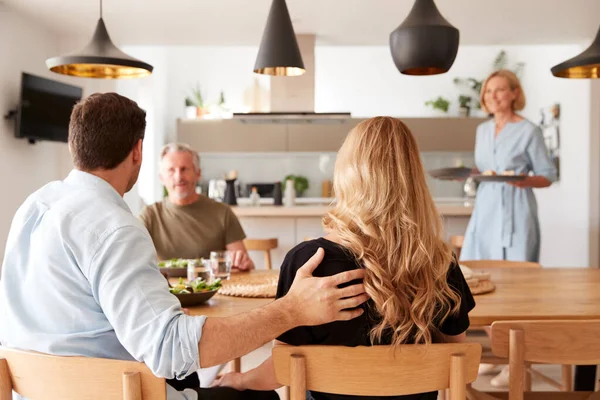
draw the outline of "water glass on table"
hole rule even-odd
[[[210,259],[214,278],[219,278],[223,280],[229,279],[230,277],[231,270],[233,258],[233,252],[229,251],[212,251],[210,254]]]

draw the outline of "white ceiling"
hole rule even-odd
[[[271,0],[104,0],[104,19],[114,41],[121,45],[156,44],[257,45],[260,41]],[[436,0],[439,9],[448,20],[460,30],[461,44],[558,44],[591,42],[600,24],[600,0]],[[288,6],[297,34],[314,32],[320,45],[387,45],[390,32],[404,20],[414,0],[288,0]],[[3,3],[63,36],[82,35],[90,38],[98,16],[98,0],[3,0]]]

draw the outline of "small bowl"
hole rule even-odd
[[[199,305],[205,302],[214,296],[218,292],[218,288],[217,290],[201,292],[186,294],[173,294],[178,298],[180,302],[182,307],[189,307]]]

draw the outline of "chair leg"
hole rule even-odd
[[[1,357],[0,362],[0,399],[4,400],[4,399],[8,400],[12,399],[12,384],[9,372],[9,369],[7,360]]]
[[[573,386],[572,367],[571,365],[562,365],[562,371],[561,375],[562,387],[561,391],[569,392],[573,390]]]
[[[531,368],[531,363],[525,363],[525,368],[524,387],[524,391],[527,392],[531,392],[532,390],[532,374],[527,370]]]
[[[264,258],[265,256],[265,267],[267,270],[271,270],[272,269],[272,265],[271,258],[270,250],[266,250],[265,253]]]
[[[125,372],[123,375],[123,400],[142,400],[141,377],[139,372]]]

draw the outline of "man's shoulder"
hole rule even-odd
[[[231,207],[227,204],[219,202],[204,195],[200,195],[198,201],[199,209],[206,210],[211,210],[212,212],[216,211],[221,213],[225,213],[231,211]]]

